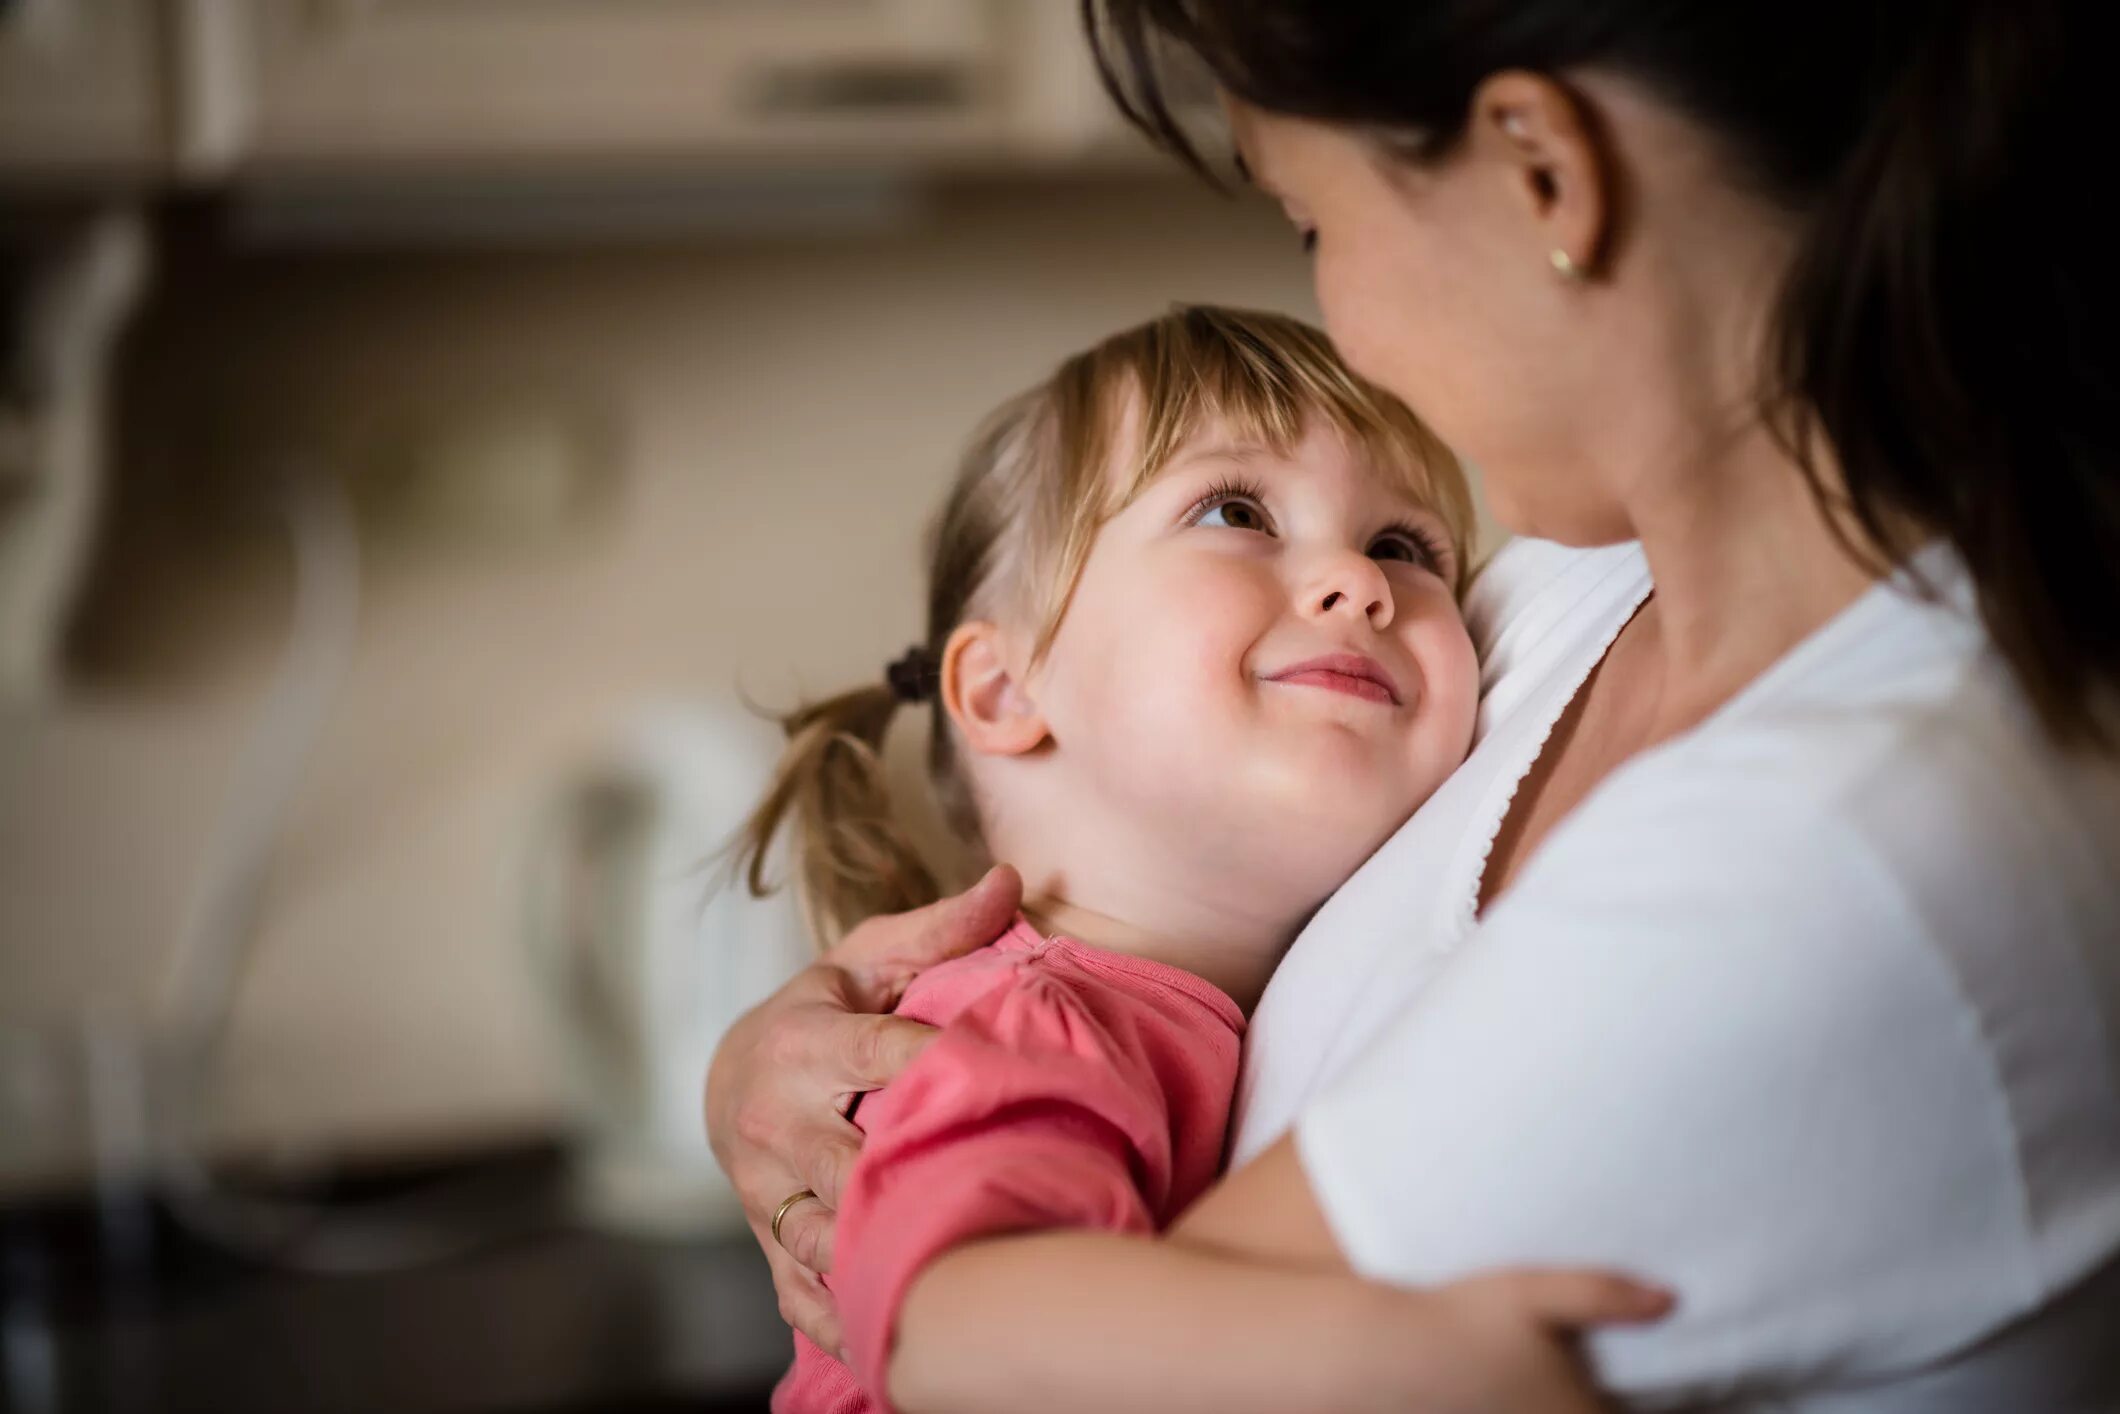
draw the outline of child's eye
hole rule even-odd
[[[1378,536],[1370,545],[1368,555],[1380,561],[1399,561],[1413,564],[1441,574],[1446,552],[1432,533],[1411,525],[1391,527]]]
[[[1261,532],[1270,532],[1270,523],[1263,509],[1255,503],[1245,499],[1229,499],[1212,506],[1203,512],[1195,524]]]
[[[1274,531],[1273,523],[1256,491],[1224,486],[1215,489],[1196,503],[1186,519],[1190,525],[1233,529],[1268,534]]]
[[[1302,250],[1306,255],[1314,254],[1318,243],[1318,232],[1314,227],[1298,231]]]

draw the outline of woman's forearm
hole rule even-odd
[[[1273,1267],[1147,1238],[1075,1231],[1007,1237],[961,1247],[934,1262],[916,1279],[901,1310],[887,1381],[893,1403],[908,1414],[984,1414],[990,1410],[1164,1414],[1245,1411],[1404,1409],[1424,1361],[1444,1356],[1419,1321],[1424,1295],[1377,1286],[1343,1274]]]

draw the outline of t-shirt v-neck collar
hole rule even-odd
[[[1444,934],[1452,945],[1462,940],[1478,922],[1487,871],[1500,834],[1518,794],[1540,760],[1558,725],[1654,590],[1645,563],[1638,558],[1633,563],[1639,583],[1614,606],[1616,611],[1599,633],[1586,641],[1568,671],[1553,678],[1538,711],[1516,713],[1496,729],[1516,735],[1507,766],[1493,774],[1489,792],[1466,835],[1467,847],[1454,862],[1446,895],[1453,907]]]

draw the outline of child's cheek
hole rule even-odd
[[[1108,734],[1104,750],[1122,770],[1167,771],[1204,754],[1210,767],[1216,754],[1235,749],[1225,738],[1245,713],[1249,650],[1262,632],[1259,596],[1239,567],[1196,562],[1142,575],[1100,602],[1101,631],[1092,662],[1083,664],[1098,701],[1083,703]]]
[[[1280,617],[1285,606],[1276,582],[1243,562],[1194,566],[1189,574],[1173,577],[1162,586],[1158,608],[1143,616],[1143,632],[1152,637],[1154,657],[1181,675],[1198,713],[1226,713],[1246,690],[1254,651]]]
[[[1423,675],[1423,699],[1415,724],[1414,752],[1432,774],[1448,775],[1469,749],[1478,709],[1479,667],[1470,636],[1453,605],[1424,619],[1414,631],[1412,648]]]

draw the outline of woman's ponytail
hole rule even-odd
[[[767,859],[776,838],[785,827],[790,831],[796,892],[804,915],[823,947],[832,945],[854,924],[872,915],[900,912],[935,901],[941,895],[935,877],[893,810],[883,759],[884,741],[902,697],[888,684],[876,684],[804,706],[781,720],[788,741],[767,793],[747,821],[736,844],[736,862],[753,894],[763,896],[776,886],[767,876]]]
[[[1872,542],[1895,560],[1928,535],[1946,536],[1970,569],[1986,626],[2051,735],[2063,745],[2115,748],[2114,698],[2120,695],[2120,380],[2110,272],[2120,244],[2093,212],[2092,195],[2104,182],[2093,68],[2105,61],[2086,35],[2069,32],[2070,0],[1952,0],[1927,6],[1923,32],[1833,187],[1815,209],[1780,310],[1777,394],[1802,453],[1814,432],[1833,452],[1853,516]]]

